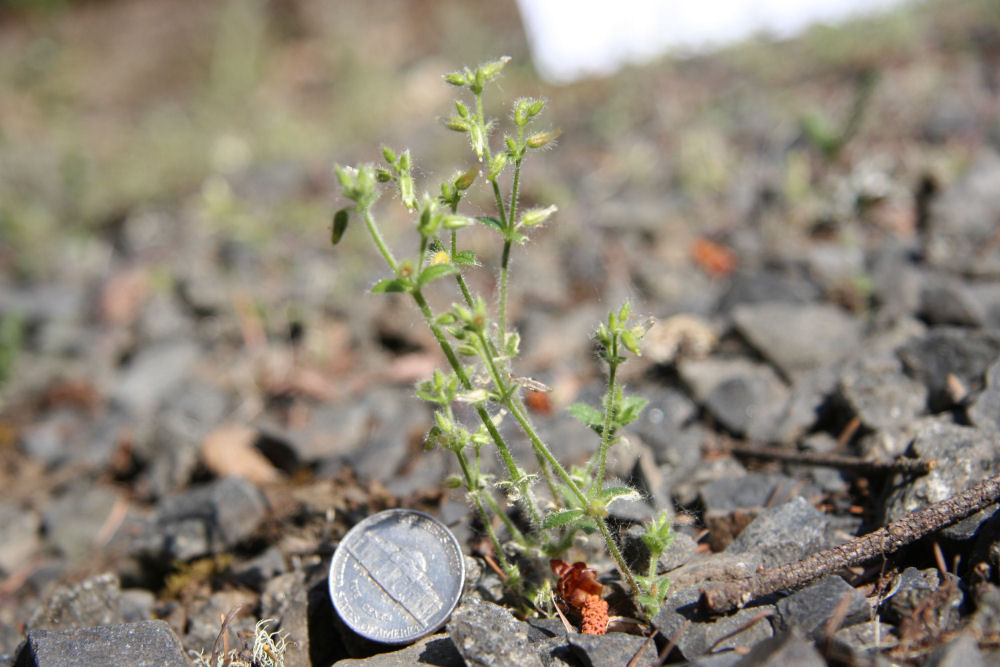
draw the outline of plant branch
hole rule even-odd
[[[1000,474],[987,479],[959,494],[914,512],[875,531],[838,546],[811,555],[797,562],[766,569],[750,577],[716,586],[702,588],[699,605],[706,612],[723,614],[743,606],[756,598],[784,590],[796,589],[832,572],[890,554],[928,534],[955,523],[996,502],[1000,496]]]

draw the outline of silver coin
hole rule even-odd
[[[328,579],[331,601],[344,623],[359,635],[377,642],[391,644],[409,643],[439,629],[448,619],[461,597],[465,575],[463,554],[454,535],[438,520],[424,513],[411,510],[398,509],[384,511],[367,518],[352,528],[342,539],[333,556]]]

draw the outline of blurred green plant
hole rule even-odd
[[[15,313],[0,314],[0,386],[6,383],[13,373],[16,362],[24,344],[25,324],[24,318]]]
[[[497,517],[520,555],[554,559],[567,551],[580,534],[598,533],[642,610],[654,616],[668,583],[655,575],[655,561],[672,540],[669,517],[664,513],[648,526],[645,540],[654,556],[649,572],[640,577],[629,569],[608,523],[609,506],[619,500],[640,497],[630,486],[605,483],[608,452],[621,439],[621,430],[636,419],[647,402],[625,394],[616,375],[628,352],[636,355],[647,326],[630,324],[630,304],[611,312],[594,337],[609,370],[608,384],[601,407],[575,403],[569,412],[599,435],[599,445],[586,467],[567,469],[557,460],[532,423],[521,397],[522,386],[534,382],[513,373],[521,339],[508,323],[510,257],[514,247],[525,243],[531,230],[552,219],[556,206],[518,210],[523,159],[532,151],[552,147],[559,131],[534,129],[546,101],[527,97],[513,102],[512,127],[495,148],[492,139],[499,123],[484,114],[483,95],[488,83],[499,77],[508,57],[445,75],[445,82],[471,92],[471,105],[457,99],[454,114],[444,122],[447,128],[466,135],[477,163],[442,182],[437,197],[417,191],[410,152],[383,148],[384,166],[335,167],[344,198],[354,202],[333,214],[332,243],[340,243],[353,216],[361,219],[392,274],[374,285],[372,292],[410,294],[448,362],[449,371],[438,370],[417,387],[417,396],[437,406],[435,421],[426,438],[427,448],[442,447],[454,453],[462,473],[445,481],[450,488],[463,488],[485,527],[510,590],[540,608],[550,588],[527,581],[493,525]],[[458,246],[459,231],[480,223],[495,232],[502,247],[497,275],[499,297],[491,309],[482,295],[472,293],[462,271],[479,264],[475,254]],[[386,243],[373,212],[382,184],[393,184],[404,207],[412,214],[420,245],[414,256],[400,260]],[[530,473],[516,460],[498,425],[507,415],[515,421],[533,448],[538,468]],[[460,203],[477,180],[485,181],[495,205],[495,215],[471,217],[459,212]],[[458,299],[447,311],[434,312],[424,293],[431,286],[453,281]],[[482,449],[494,446],[504,466],[501,480],[480,470]],[[457,403],[471,405],[478,419],[475,425],[464,424],[454,409]],[[553,509],[545,509],[534,488],[543,479]],[[518,505],[528,524],[519,526],[506,509]]]
[[[855,82],[855,94],[851,109],[841,126],[837,128],[822,112],[815,110],[804,115],[800,122],[803,134],[810,144],[816,147],[826,160],[835,160],[846,145],[856,134],[873,97],[879,78],[878,71],[866,67],[857,76]]]

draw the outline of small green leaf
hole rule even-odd
[[[339,210],[334,214],[332,226],[331,241],[333,245],[338,244],[347,228],[349,220],[349,208],[344,208]]]
[[[584,510],[579,508],[571,509],[553,512],[547,515],[543,521],[543,528],[548,529],[560,527],[574,522],[580,519],[584,514]]]
[[[602,489],[598,496],[599,499],[605,506],[617,500],[626,499],[636,500],[641,499],[641,494],[636,490],[627,486],[616,486]]]
[[[406,285],[400,279],[384,279],[375,284],[371,289],[371,293],[386,293],[403,292],[407,291]]]
[[[628,396],[623,399],[619,405],[615,421],[621,427],[629,424],[635,421],[647,404],[648,400],[642,397],[634,396]]]
[[[499,219],[491,217],[485,216],[477,216],[476,220],[494,229],[500,233],[504,235],[504,227],[503,223]]]
[[[457,265],[476,266],[478,265],[478,261],[474,252],[470,250],[466,250],[464,251],[460,251],[454,255],[452,259],[453,263]]]
[[[587,404],[583,403],[574,403],[567,408],[568,412],[585,425],[591,428],[599,431],[603,425],[603,416],[602,412]]]
[[[426,268],[421,272],[417,280],[417,286],[421,287],[433,281],[443,277],[457,273],[459,269],[451,264],[437,264]]]

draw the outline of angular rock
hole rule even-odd
[[[143,348],[119,374],[112,395],[112,400],[130,414],[139,415],[149,415],[165,398],[193,369],[199,353],[198,347],[195,343],[187,341],[161,343]]]
[[[855,352],[860,344],[861,322],[837,307],[829,305],[806,305],[779,303],[762,303],[735,308],[732,318],[737,329],[763,356],[772,361],[786,378],[793,379],[805,372],[832,364]]]
[[[733,553],[724,552],[711,554],[695,554],[688,562],[670,572],[671,585],[678,590],[691,587],[695,587],[703,583],[729,581],[750,576],[760,568],[762,563],[762,556],[758,553]]]
[[[981,428],[995,430],[1000,432],[1000,361],[992,364],[985,373],[985,388],[975,399],[968,409],[968,417],[972,424]]]
[[[42,510],[43,522],[48,541],[53,546],[62,554],[71,559],[78,559],[93,553],[100,531],[119,499],[118,494],[104,486],[93,486],[91,482],[72,485],[64,494],[48,503]]]
[[[796,561],[809,554],[826,547],[825,528],[829,519],[803,498],[799,496],[779,506],[762,511],[739,535],[726,549],[726,553],[762,553],[763,567],[768,568]]]
[[[465,667],[466,663],[448,635],[439,633],[424,638],[407,647],[400,650],[377,654],[368,658],[348,659],[340,660],[335,664],[339,667],[410,667],[414,665],[427,665],[435,667]],[[303,665],[310,665],[306,661]]]
[[[814,485],[804,488],[797,480],[779,473],[763,473],[753,472],[740,477],[725,477],[703,486],[700,494],[705,509],[704,518],[706,526],[710,532],[709,538],[713,551],[720,551],[726,548],[769,503],[782,502],[794,492],[804,496],[819,498],[822,492]]]
[[[756,441],[772,441],[779,437],[774,427],[784,410],[788,397],[788,389],[774,371],[768,366],[740,359],[732,360],[707,359],[703,360],[684,360],[678,366],[682,378],[693,390],[695,396],[715,418],[723,426],[730,431]]]
[[[911,447],[911,453],[921,460],[935,460],[938,464],[928,474],[908,479],[898,475],[893,480],[894,489],[885,502],[885,522],[898,520],[910,512],[921,509],[959,493],[1000,471],[1000,451],[996,446],[996,433],[953,424],[941,419],[926,419],[919,422],[917,435]],[[938,534],[950,539],[968,539],[998,509],[995,504],[957,523],[942,529]]]
[[[776,302],[803,304],[818,301],[822,295],[820,289],[805,276],[765,269],[761,271],[743,274],[737,273],[733,275],[728,289],[719,300],[718,311],[724,315],[739,306],[759,303]]]
[[[251,535],[267,514],[266,498],[249,482],[239,477],[226,477],[178,495],[165,498],[159,502],[153,515],[147,522],[144,532],[134,540],[131,549],[135,555],[172,560],[187,560],[233,547]]]
[[[794,628],[810,639],[818,639],[828,632],[866,620],[870,617],[871,607],[864,595],[849,585],[838,575],[829,575],[821,580],[778,601],[775,606],[777,611],[774,621],[775,630],[788,631]],[[838,628],[827,628],[829,620],[836,615],[839,620]]]
[[[449,635],[468,665],[486,667],[522,666],[529,667],[541,667],[543,663],[536,648],[528,642],[529,627],[526,623],[516,620],[508,609],[492,603],[467,597],[453,613],[447,625]]]
[[[610,633],[603,635],[569,634],[568,640],[574,654],[584,667],[601,667],[607,665],[626,665],[638,652],[641,656],[639,664],[655,664],[657,657],[656,643],[651,642],[643,648],[647,638],[621,633]]]
[[[980,649],[979,643],[974,635],[969,632],[964,632],[931,652],[924,663],[928,667],[984,667],[995,662],[988,661]]]
[[[884,608],[884,616],[889,621],[899,623],[913,615],[921,604],[925,600],[942,586],[947,585],[950,590],[945,598],[936,600],[932,608],[924,612],[932,615],[937,628],[941,630],[950,630],[955,627],[959,617],[959,611],[964,599],[959,580],[955,575],[948,573],[946,581],[942,581],[937,569],[918,570],[913,567],[907,567],[899,576],[898,586],[894,581],[895,592],[888,600]]]
[[[189,667],[191,663],[180,641],[167,624],[161,620],[150,620],[136,623],[87,627],[59,631],[33,630],[28,634],[27,641],[15,663],[15,667],[47,667],[53,665],[64,667],[91,667],[95,665],[128,665],[134,667]]]
[[[699,620],[696,609],[699,592],[698,588],[688,588],[676,592],[668,597],[660,611],[653,620],[653,624],[666,637],[674,637],[687,621],[691,621],[677,642],[676,647],[687,660],[693,660],[714,646],[713,652],[722,652],[740,647],[750,647],[772,636],[772,628],[766,617],[740,632],[736,632],[767,611],[773,610],[773,606],[766,605],[744,608],[733,614],[708,621]],[[721,639],[731,634],[727,639]]]
[[[933,265],[959,272],[985,272],[995,270],[1000,264],[996,250],[989,243],[994,236],[996,220],[1000,217],[1000,193],[995,186],[1000,178],[1000,154],[992,150],[981,151],[975,163],[951,186],[931,202],[929,231],[926,247],[926,258]],[[992,253],[984,253],[984,249],[993,249]]]
[[[880,651],[888,650],[898,645],[899,641],[895,633],[895,627],[878,620],[874,620],[855,624],[841,629],[834,633],[831,643],[832,654],[838,656],[845,656],[845,660],[860,663],[872,658]]]
[[[260,614],[262,618],[272,618],[278,621],[280,629],[288,633],[287,649],[285,655],[286,667],[308,667],[312,664],[310,660],[309,605],[308,591],[302,569],[278,575],[266,582],[260,601]]]
[[[949,389],[949,375],[953,375],[965,388],[972,390],[982,386],[985,371],[1000,357],[1000,332],[972,331],[950,327],[936,327],[921,338],[910,341],[901,347],[898,353],[908,374],[925,385],[929,391],[928,406],[932,412],[939,412],[952,406],[954,402]]]
[[[117,576],[110,572],[89,577],[78,584],[66,584],[56,587],[42,606],[35,610],[27,626],[33,630],[64,630],[82,628],[99,625],[104,626],[119,624],[123,621],[120,608],[120,584]]]
[[[986,313],[984,308],[962,282],[956,278],[940,275],[926,276],[920,292],[920,301],[917,313],[919,317],[931,325],[949,325],[971,327],[980,327],[985,323]]]
[[[897,358],[880,355],[870,355],[846,366],[841,373],[839,383],[839,395],[864,426],[872,430],[901,428],[910,423],[925,410],[927,401],[927,389],[923,384],[905,375]]]
[[[740,667],[755,667],[759,666],[774,667],[825,667],[828,663],[816,648],[813,643],[802,638],[794,632],[786,632],[760,642],[735,664]]]

